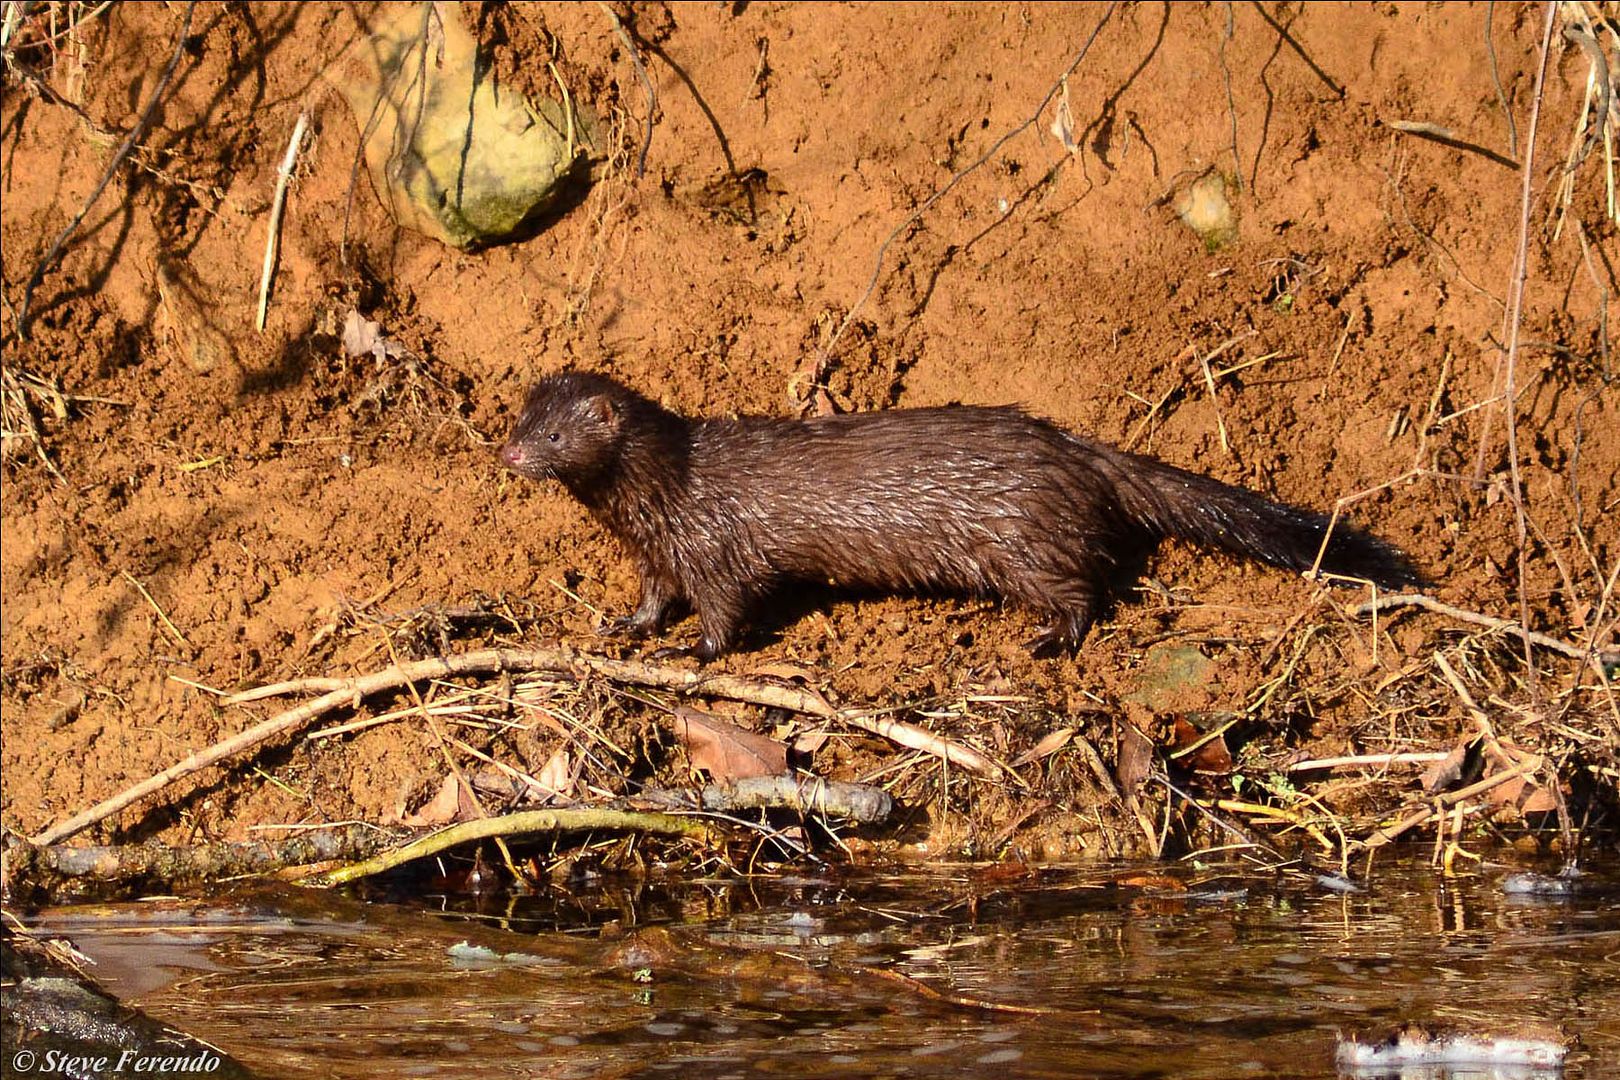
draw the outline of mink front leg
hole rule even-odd
[[[643,638],[655,635],[662,631],[678,598],[678,591],[668,579],[644,566],[640,571],[641,596],[639,605],[631,614],[606,621],[598,629],[598,633],[607,637]]]

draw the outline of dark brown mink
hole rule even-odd
[[[953,406],[894,410],[801,420],[760,417],[696,420],[680,417],[604,376],[566,371],[536,383],[500,456],[504,464],[526,477],[558,479],[622,544],[640,571],[641,599],[634,613],[603,626],[603,633],[637,636],[659,633],[679,602],[689,603],[702,624],[696,656],[707,661],[732,648],[749,615],[781,587],[796,581],[884,592],[933,592],[1009,599],[1038,610],[1053,620],[1028,646],[1038,657],[1076,649],[1109,599],[1133,581],[1163,537],[1177,537],[1299,572],[1314,566],[1329,517],[1081,437],[1014,407]],[[1320,568],[1390,588],[1416,584],[1421,577],[1399,549],[1340,520],[1333,528]]]

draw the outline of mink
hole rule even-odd
[[[605,376],[563,371],[535,384],[499,457],[524,477],[557,479],[614,536],[637,565],[642,593],[634,613],[603,625],[602,633],[636,637],[658,634],[683,602],[697,614],[702,632],[695,653],[705,663],[728,650],[764,601],[794,582],[881,593],[920,592],[997,598],[1025,605],[1052,620],[1028,646],[1037,657],[1075,651],[1112,598],[1134,581],[1161,540],[1172,536],[1294,571],[1320,570],[1393,588],[1421,583],[1421,575],[1397,547],[1341,521],[1295,506],[1084,437],[1011,406],[951,406],[886,410],[803,419],[757,417],[685,419]]]

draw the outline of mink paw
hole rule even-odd
[[[641,639],[647,637],[652,630],[632,616],[623,616],[603,621],[597,626],[596,632],[600,637]]]
[[[1073,657],[1077,651],[1079,645],[1063,631],[1055,627],[1044,630],[1035,637],[1024,643],[1026,649],[1034,659],[1053,659],[1066,656]]]
[[[664,646],[650,652],[644,657],[649,661],[657,661],[681,658],[695,658],[702,664],[706,664],[717,658],[723,650],[707,638],[703,638],[694,646]]]

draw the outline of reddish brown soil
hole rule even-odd
[[[609,372],[686,412],[790,412],[819,344],[862,298],[889,232],[1032,113],[1103,16],[1102,5],[845,6],[707,3],[633,9],[658,101],[645,177],[634,176],[647,104],[627,54],[598,5],[518,5],[485,21],[499,69],[536,92],[553,86],[542,60],[556,41],[566,79],[622,132],[627,159],[532,240],[468,255],[391,227],[364,175],[352,184],[357,126],[321,76],[356,31],[345,5],[203,5],[154,126],[33,296],[31,336],[19,341],[13,314],[34,264],[88,195],[169,60],[181,5],[118,5],[57,55],[47,77],[89,120],[7,79],[3,111],[5,364],[73,394],[65,419],[31,397],[56,480],[25,439],[8,437],[3,477],[4,826],[31,833],[249,724],[182,680],[228,689],[296,676],[372,671],[388,662],[379,628],[319,635],[343,603],[376,598],[373,614],[502,598],[533,601],[545,635],[595,649],[596,611],[626,611],[636,582],[612,543],[561,490],[505,475],[491,453],[533,376],[571,364]],[[1457,607],[1517,618],[1516,534],[1500,410],[1491,406],[1520,217],[1520,171],[1479,154],[1396,133],[1391,121],[1425,121],[1512,156],[1478,5],[1267,5],[1289,40],[1253,6],[1131,6],[1114,14],[1066,86],[1080,153],[1053,137],[1051,105],[896,236],[824,379],[839,409],[1013,401],[1086,432],[1315,508],[1425,469],[1472,474],[1483,451],[1483,488],[1432,475],[1396,482],[1355,505],[1355,517],[1411,551]],[[1437,615],[1404,614],[1374,632],[1336,616],[1307,581],[1169,545],[1151,571],[1170,590],[1118,608],[1072,662],[1027,659],[1033,616],[964,602],[902,599],[832,603],[749,643],[724,669],[791,658],[843,701],[954,703],[983,692],[1028,696],[1033,709],[972,708],[944,727],[1010,758],[1070,716],[1109,754],[1109,723],[1156,639],[1194,645],[1216,663],[1177,708],[1240,711],[1301,645],[1288,696],[1323,747],[1392,749],[1450,738],[1457,713],[1405,713],[1380,694],[1463,628]],[[1613,630],[1601,583],[1616,563],[1619,438],[1601,314],[1616,288],[1616,228],[1605,215],[1601,147],[1559,188],[1589,72],[1581,51],[1555,37],[1537,136],[1517,428],[1530,528],[1526,595],[1535,627],[1575,643]],[[254,823],[382,818],[435,783],[445,766],[425,728],[399,723],[259,759],[278,781],[215,770],[116,823],[127,834],[237,836]],[[274,173],[300,108],[316,122],[290,201],[267,332],[251,327]],[[1521,144],[1527,133],[1542,8],[1496,5],[1494,55]],[[1210,166],[1227,175],[1241,219],[1235,242],[1209,252],[1165,198]],[[410,366],[344,360],[332,331],[356,305],[413,352]],[[1544,694],[1606,710],[1569,662],[1543,655]],[[1510,641],[1482,692],[1526,700]],[[851,775],[875,760],[833,741],[817,767]],[[160,266],[198,295],[194,308],[159,298]],[[204,375],[189,360],[207,343],[236,355]],[[1216,370],[1250,364],[1208,388],[1199,358],[1221,347]]]

